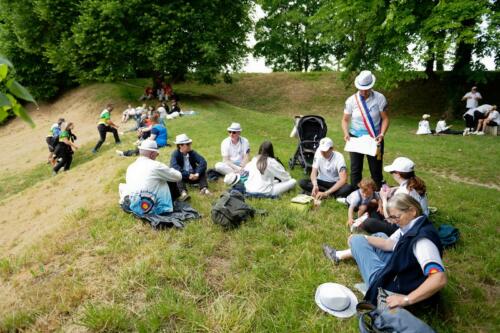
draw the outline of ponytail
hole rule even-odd
[[[420,178],[416,176],[414,172],[410,172],[406,173],[399,172],[400,176],[404,179],[408,181],[407,186],[408,190],[415,190],[420,196],[424,196],[426,193],[426,186],[424,181]]]

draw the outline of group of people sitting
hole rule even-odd
[[[73,158],[74,151],[75,151],[79,148],[74,142],[77,138],[73,131],[75,125],[71,122],[66,123],[64,118],[60,118],[57,122],[52,125],[46,139],[49,151],[48,162],[46,162],[52,166],[53,175],[57,174],[62,167],[67,172],[70,169]]]
[[[465,129],[463,133],[464,136],[472,134],[477,135],[484,135],[485,126],[498,126],[500,123],[500,113],[496,109],[496,105],[491,105],[487,104],[479,105],[479,102],[482,98],[481,94],[477,91],[477,87],[473,86],[470,92],[468,92],[462,97],[462,101],[466,101],[466,106],[467,110],[464,114],[463,117],[465,121]]]
[[[159,102],[171,100],[178,99],[172,88],[171,84],[167,83],[162,80],[155,80],[155,84],[154,87],[147,86],[144,91],[143,95],[139,99],[140,101],[147,100],[151,100],[157,98]]]
[[[124,111],[123,110],[121,122],[126,123],[131,117],[136,121],[137,125],[135,129],[140,128],[146,119],[151,116],[152,111],[159,111],[161,123],[168,119],[173,119],[178,117],[182,115],[181,109],[177,99],[172,99],[170,108],[167,102],[161,102],[156,105],[156,108],[150,105],[145,104],[145,103],[140,106],[134,108],[130,103]]]

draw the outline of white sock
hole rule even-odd
[[[344,250],[336,251],[336,253],[337,257],[341,260],[347,259],[352,257],[352,254],[350,249],[346,249],[348,250]]]

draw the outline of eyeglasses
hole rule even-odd
[[[398,216],[394,215],[391,215],[386,218],[389,220],[394,221],[398,220],[398,222],[401,218],[402,214]]]
[[[237,134],[241,132],[235,131],[228,131],[229,134]]]

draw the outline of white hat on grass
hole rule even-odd
[[[333,147],[333,142],[330,138],[326,137],[322,139],[321,139],[319,144],[319,148],[318,149],[323,152],[325,152],[329,150],[329,149]]]
[[[156,141],[148,139],[142,142],[139,147],[139,150],[143,150],[157,152],[159,151],[158,148]]]
[[[361,71],[359,75],[355,78],[355,87],[360,90],[367,90],[371,89],[374,85],[376,81],[376,77],[370,72],[372,71],[365,70]]]
[[[409,159],[405,157],[399,157],[394,160],[392,164],[384,167],[384,171],[389,172],[387,173],[394,172],[402,172],[406,173],[409,172],[413,172],[415,166],[414,162]]]
[[[241,132],[242,130],[241,125],[238,123],[234,122],[226,129],[229,131],[237,132]]]
[[[185,133],[177,135],[174,143],[177,145],[178,144],[185,144],[192,143],[192,141]]]
[[[358,301],[354,293],[348,288],[340,284],[334,283],[323,283],[316,289],[315,298],[316,303],[323,311],[340,318],[347,318],[353,316],[356,312],[356,306]]]
[[[228,173],[224,178],[224,183],[228,186],[233,186],[239,182],[241,176],[239,175],[241,174],[233,173]]]

